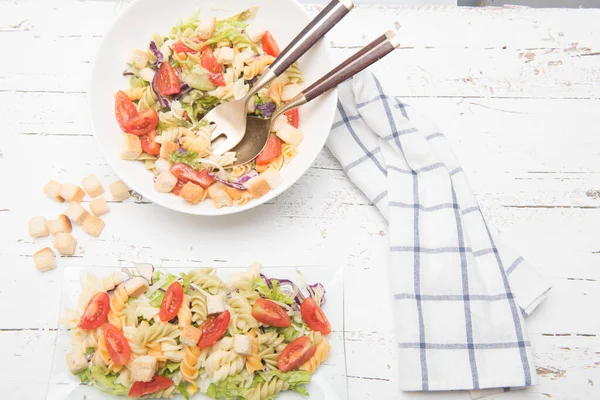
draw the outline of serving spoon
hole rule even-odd
[[[270,118],[263,118],[252,115],[247,115],[247,122],[246,133],[243,139],[232,151],[236,152],[236,161],[231,167],[247,163],[257,157],[266,145],[272,125],[276,118],[290,110],[313,100],[382,58],[399,46],[399,42],[395,31],[390,30],[373,41],[293,98],[286,104],[272,114]]]
[[[250,98],[262,88],[284,72],[305,53],[349,12],[354,7],[353,0],[332,0],[291,42],[279,55],[273,63],[265,69],[258,80],[243,98],[223,103],[214,108],[204,117],[214,128],[211,137],[213,144],[212,154],[221,155],[230,150],[242,140],[246,131],[246,124],[247,104]],[[227,138],[222,140],[223,135]]]

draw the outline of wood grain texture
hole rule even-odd
[[[66,206],[51,201],[40,190],[48,179],[77,182],[92,171],[105,186],[117,179],[96,146],[88,121],[85,93],[90,65],[103,34],[127,2],[119,1],[0,1],[0,38],[11,61],[0,64],[0,117],[4,124],[0,144],[0,277],[0,358],[0,373],[10,398],[43,399],[50,371],[59,307],[62,270],[65,266],[128,265],[133,261],[147,261],[168,266],[239,266],[257,260],[267,265],[345,265],[345,329],[350,399],[471,398],[467,393],[420,394],[398,393],[386,269],[387,227],[377,211],[348,180],[329,152],[324,149],[311,169],[298,183],[272,202],[242,215],[213,219],[186,217],[160,208],[136,197],[122,203],[108,202],[111,212],[104,217],[107,226],[98,240],[77,231],[78,246],[74,257],[60,257],[57,270],[41,275],[34,268],[30,254],[50,243],[48,238],[33,241],[27,234],[27,220],[34,215],[57,216]],[[600,108],[600,37],[596,34],[600,10],[501,8],[469,8],[373,5],[357,7],[328,37],[335,62],[340,62],[387,29],[397,26],[402,47],[373,68],[388,91],[432,118],[449,137],[489,222],[555,284],[551,295],[527,321],[541,384],[530,389],[489,396],[496,399],[592,399],[600,397],[600,239],[600,183],[598,115]],[[14,307],[14,298],[22,298],[24,291],[31,294],[21,307]],[[308,5],[306,9],[316,14],[321,7]],[[269,251],[255,243],[258,235]]]

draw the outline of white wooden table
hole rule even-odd
[[[217,219],[193,218],[168,211],[139,199],[110,204],[111,212],[105,216],[106,229],[96,241],[80,232],[76,256],[59,259],[59,269],[42,275],[33,266],[31,253],[50,244],[50,239],[34,241],[27,235],[27,220],[34,215],[53,217],[65,208],[44,197],[41,188],[48,179],[77,182],[93,171],[105,185],[117,179],[99,152],[89,128],[85,93],[90,61],[104,33],[125,4],[120,1],[14,0],[0,2],[0,123],[0,316],[0,373],[3,399],[44,399],[56,333],[62,270],[66,266],[113,265],[125,266],[141,260],[169,266],[241,266],[257,260],[267,265],[345,265],[346,344],[349,391],[352,399],[391,399],[435,396],[398,393],[385,266],[387,241],[386,225],[374,206],[349,182],[338,164],[325,149],[303,179],[273,202],[240,215]],[[600,117],[600,10],[469,9],[427,6],[360,6],[329,36],[336,60],[341,60],[397,20],[403,47],[374,68],[390,92],[415,106],[439,124],[449,136],[489,221],[555,284],[550,296],[526,322],[536,354],[540,386],[495,396],[504,399],[600,399],[600,191]],[[440,398],[469,398],[464,392]]]

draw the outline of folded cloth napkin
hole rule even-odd
[[[401,389],[416,391],[475,389],[530,386],[537,382],[531,347],[523,320],[545,297],[550,288],[536,271],[516,253],[501,243],[488,227],[468,184],[465,174],[457,162],[444,135],[432,124],[395,98],[385,94],[380,83],[370,72],[365,71],[339,86],[337,113],[327,145],[351,180],[378,208],[389,224],[391,286],[394,299],[394,317]]]

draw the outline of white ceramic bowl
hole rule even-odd
[[[236,213],[255,207],[276,197],[296,182],[311,165],[324,145],[333,120],[338,92],[333,91],[299,108],[300,129],[306,137],[299,147],[299,155],[281,169],[284,183],[261,198],[252,200],[245,205],[216,209],[210,199],[194,206],[175,195],[155,192],[152,173],[144,169],[143,163],[121,160],[121,131],[114,116],[114,93],[119,90],[128,87],[128,78],[121,76],[126,67],[125,60],[132,49],[147,47],[153,33],[167,34],[180,18],[189,16],[197,9],[203,14],[226,17],[252,6],[260,6],[256,21],[271,32],[282,50],[311,19],[302,7],[293,0],[179,0],[175,1],[153,0],[136,0],[124,11],[104,38],[93,65],[88,96],[92,129],[108,161],[118,175],[132,189],[153,202],[170,209],[190,214],[212,216]],[[314,82],[332,68],[326,40],[322,40],[298,61],[307,85]]]

